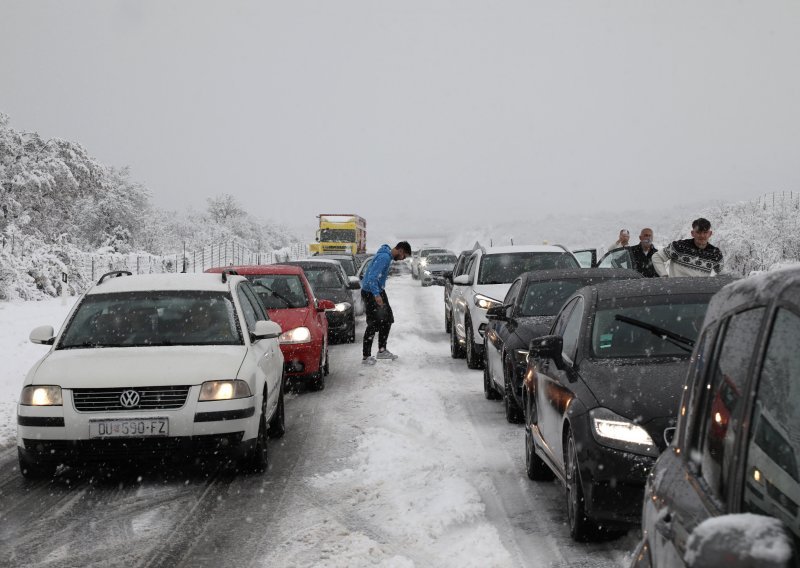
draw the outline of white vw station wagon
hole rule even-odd
[[[29,338],[34,343],[52,346],[47,354],[33,366],[26,378],[19,401],[17,439],[20,469],[25,477],[51,476],[60,464],[82,466],[120,460],[130,462],[223,456],[235,458],[248,470],[263,471],[267,465],[267,438],[284,435],[283,357],[279,347],[280,326],[269,319],[266,310],[246,279],[232,272],[220,274],[166,274],[133,276],[126,271],[107,273],[76,304],[57,336],[51,326],[35,328]]]

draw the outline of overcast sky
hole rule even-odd
[[[132,177],[150,187],[156,204],[166,207],[203,206],[206,197],[224,192],[235,195],[258,215],[295,226],[313,223],[318,212],[355,212],[367,217],[374,232],[397,236],[461,222],[467,225],[573,210],[583,213],[634,206],[657,208],[702,198],[745,200],[767,191],[798,189],[800,178],[800,2],[494,1],[168,1],[0,2],[0,111],[10,115],[13,128],[79,141],[104,163],[131,167]]]

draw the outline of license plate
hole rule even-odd
[[[169,435],[168,418],[148,418],[146,419],[128,419],[94,420],[90,421],[90,438],[100,438],[161,437]]]

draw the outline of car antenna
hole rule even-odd
[[[108,272],[102,275],[97,284],[99,285],[103,283],[107,279],[119,277],[124,276],[132,276],[132,273],[130,271],[120,270]]]
[[[230,275],[239,275],[239,274],[236,270],[230,269],[226,269],[222,271],[222,282],[225,283],[227,282],[227,276]]]

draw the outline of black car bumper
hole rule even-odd
[[[343,339],[352,336],[355,332],[355,319],[352,307],[342,312],[330,311],[326,312],[326,316],[328,321],[328,337],[331,339]]]

